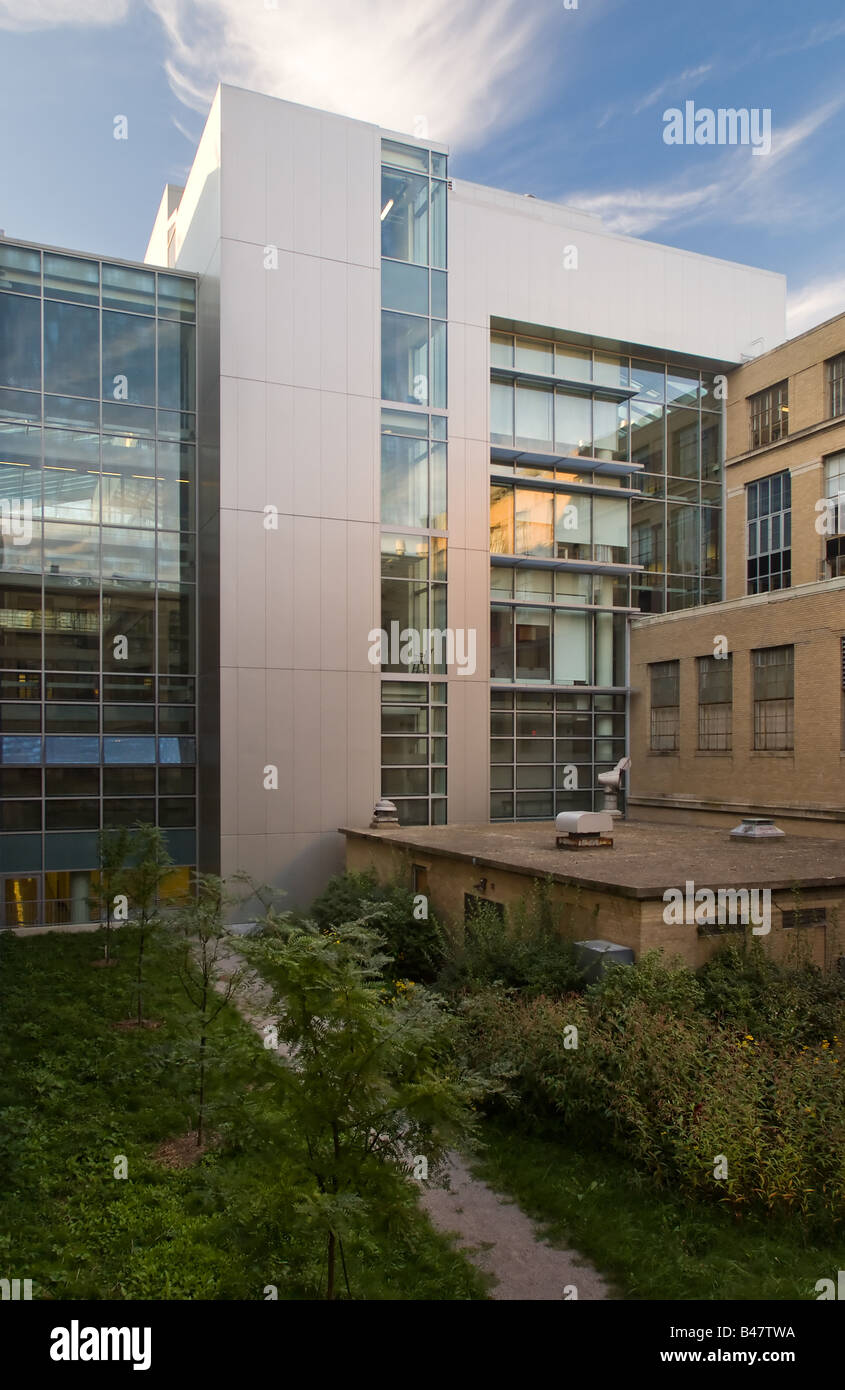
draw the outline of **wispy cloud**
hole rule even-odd
[[[205,111],[218,80],[276,95],[303,104],[347,114],[399,130],[413,130],[422,117],[431,138],[480,142],[535,101],[548,60],[537,33],[550,12],[549,0],[527,6],[520,0],[491,0],[483,5],[467,0],[354,0],[252,0],[147,0],[164,25],[171,50],[166,70],[174,93],[189,107]],[[523,65],[531,64],[532,82],[512,80]]]
[[[718,195],[719,185],[715,183],[706,186],[696,183],[695,187],[674,189],[670,184],[656,185],[650,188],[629,188],[596,194],[567,193],[561,200],[565,204],[600,216],[607,230],[627,235],[641,236],[683,216],[687,219]]]
[[[700,82],[702,78],[713,70],[713,63],[706,63],[693,68],[687,69],[675,77],[666,80],[644,96],[636,103],[633,109],[633,114],[637,115],[651,106],[656,104],[661,98],[669,94],[676,97],[681,89],[685,99]]]
[[[763,50],[762,57],[767,58],[779,57],[822,46],[837,39],[845,38],[845,17],[834,21],[817,24],[808,31],[797,32],[784,42]]]
[[[0,29],[25,32],[64,26],[106,26],[122,22],[128,16],[130,0],[0,0]]]
[[[647,187],[631,187],[599,193],[564,193],[560,201],[600,215],[607,229],[631,235],[645,235],[682,219],[687,226],[692,221],[716,220],[736,224],[784,225],[796,223],[808,213],[805,197],[793,183],[785,196],[782,176],[795,167],[795,157],[804,145],[845,106],[845,95],[823,103],[783,128],[773,127],[771,154],[754,159],[749,148],[725,148],[708,167],[699,158],[686,162],[676,177]],[[664,151],[673,159],[677,153],[683,158],[686,146]],[[705,185],[700,181],[705,167],[710,177]],[[655,142],[662,140],[660,128],[655,128]]]
[[[817,277],[787,297],[787,328],[790,336],[795,336],[820,323],[845,311],[845,274]]]

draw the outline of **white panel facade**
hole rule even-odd
[[[219,275],[219,324],[210,313],[219,344],[219,380],[212,353],[205,356],[207,394],[219,384],[219,495],[207,479],[206,512],[219,529],[220,759],[209,758],[220,808],[221,872],[243,869],[286,888],[291,901],[308,901],[342,860],[341,824],[366,825],[380,791],[380,674],[367,660],[367,632],[381,626],[379,577],[380,281],[379,165],[383,132],[372,126],[226,86],[219,91],[176,217],[178,266],[210,277],[205,302],[214,305]],[[779,276],[604,232],[598,219],[575,210],[456,181],[449,197],[449,627],[476,629],[479,661],[474,675],[449,677],[449,821],[485,821],[489,804],[489,338],[491,317],[731,363],[760,337],[769,349],[784,338],[784,282]],[[278,790],[264,789],[264,768],[278,766]],[[578,269],[566,269],[566,247],[577,247]],[[161,254],[161,215],[150,250]],[[278,525],[268,530],[266,508],[276,508]],[[213,665],[212,636],[208,638],[205,664]]]

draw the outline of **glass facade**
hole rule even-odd
[[[90,920],[99,828],[146,820],[165,827],[174,863],[185,871],[196,863],[196,446],[195,281],[191,278],[2,242],[0,246],[0,798],[0,926]]]
[[[564,459],[586,458],[640,464],[630,483],[641,494],[633,500],[630,561],[644,571],[635,578],[633,605],[646,612],[664,612],[721,599],[721,540],[723,460],[721,404],[715,375],[689,366],[498,331],[491,336],[491,445],[509,449],[552,454]]]
[[[508,690],[494,687],[491,693],[491,821],[548,818],[561,811],[593,809],[598,774],[613,767],[625,753],[625,696],[593,693]]]
[[[721,598],[722,408],[714,375],[691,366],[522,333],[495,331],[491,334],[491,819],[542,818],[564,809],[598,809],[603,803],[596,776],[625,754],[628,618],[632,611],[661,612]],[[562,691],[580,686],[586,689],[577,696]],[[549,693],[532,693],[529,687],[549,687]]]
[[[395,803],[401,824],[442,824],[446,823],[447,733],[446,683],[384,680],[381,686],[381,721],[382,795]]]
[[[592,809],[602,802],[596,778],[624,756],[631,575],[630,524],[632,501],[638,497],[630,478],[629,403],[633,391],[629,358],[519,333],[491,333],[491,452],[490,535],[491,569],[491,819],[536,819],[573,809]]]
[[[381,666],[382,795],[395,802],[401,824],[437,824],[446,822],[447,612],[447,391],[446,156],[436,151],[382,140],[381,207],[382,294],[381,337],[381,627],[385,637]]]

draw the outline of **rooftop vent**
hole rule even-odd
[[[613,848],[613,818],[605,812],[561,812],[556,817],[556,847],[574,850],[589,848]]]
[[[375,805],[370,828],[376,828],[383,826],[399,825],[397,809],[392,801],[382,797]]]
[[[783,836],[785,832],[775,826],[772,818],[756,817],[743,817],[741,824],[730,832],[731,838],[754,839],[775,838]]]

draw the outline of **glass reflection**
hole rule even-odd
[[[62,303],[44,302],[44,386],[46,391],[55,394],[94,397],[99,395],[99,317],[97,309]]]
[[[155,406],[155,321],[123,313],[104,310],[102,316],[102,394],[104,399],[131,404]],[[168,328],[179,330],[179,325],[167,325]]]
[[[37,391],[41,390],[41,348],[40,301],[6,293],[0,299],[0,386],[4,386]]]
[[[407,171],[382,168],[382,208],[381,217],[382,239],[381,256],[422,265],[428,264],[428,204],[429,182],[427,176]]]

